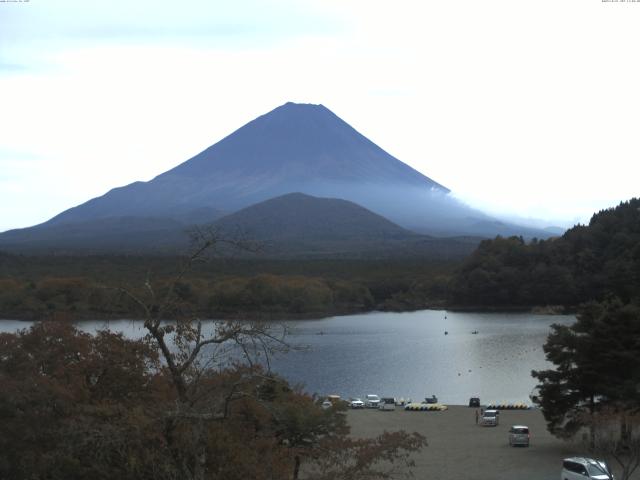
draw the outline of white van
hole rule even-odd
[[[380,399],[379,406],[378,405],[379,410],[387,410],[391,411],[395,410],[395,399],[390,397],[384,397]]]
[[[485,410],[481,418],[481,426],[497,426],[499,423],[499,411],[495,410]]]
[[[367,394],[364,401],[366,409],[367,408],[378,408],[380,403],[380,398],[378,395],[374,394]]]
[[[614,480],[614,477],[607,465],[603,460],[597,460],[581,457],[571,457],[563,460],[563,467],[561,476],[561,480],[584,480],[588,479],[599,480]]]

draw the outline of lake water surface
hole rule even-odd
[[[549,369],[542,348],[552,323],[572,324],[576,317],[526,314],[461,313],[428,310],[406,313],[377,312],[312,320],[282,322],[292,331],[287,340],[292,344],[309,348],[276,356],[271,363],[272,368],[293,383],[303,383],[306,390],[320,394],[338,394],[344,397],[362,397],[369,393],[422,400],[426,396],[436,395],[441,402],[452,404],[465,404],[471,396],[479,395],[483,403],[528,401],[528,395],[537,382],[530,375],[532,369]],[[114,331],[121,331],[133,339],[143,335],[142,323],[136,320],[82,322],[79,327],[87,332],[107,327]],[[5,320],[0,322],[0,331],[12,331],[27,327],[28,323]]]

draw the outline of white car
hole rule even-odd
[[[563,459],[563,467],[561,475],[561,480],[614,480],[614,476],[610,471],[606,463],[601,460],[595,460],[590,458],[576,457]]]
[[[499,411],[495,410],[485,410],[481,418],[481,426],[497,426],[499,423]]]
[[[365,408],[365,403],[359,398],[350,398],[349,401],[349,406],[353,409]]]
[[[365,406],[368,408],[378,408],[380,403],[380,397],[377,395],[373,394],[369,394],[365,396]]]

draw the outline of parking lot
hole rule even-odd
[[[416,465],[414,472],[416,479],[523,480],[560,480],[562,459],[571,456],[588,456],[583,448],[577,443],[568,443],[557,439],[547,432],[543,416],[539,410],[506,410],[501,412],[498,427],[482,427],[475,424],[475,409],[461,406],[450,406],[448,410],[441,412],[404,411],[400,406],[394,411],[386,412],[366,409],[349,411],[348,416],[353,435],[359,437],[371,437],[383,432],[397,430],[416,431],[426,436],[429,445],[415,456]],[[508,441],[508,429],[515,424],[530,426],[530,447],[510,447]],[[637,471],[633,478],[640,479]],[[617,467],[611,463],[615,474]]]

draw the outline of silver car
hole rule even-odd
[[[499,411],[495,410],[485,410],[482,415],[481,420],[481,426],[497,426],[499,422]]]
[[[509,433],[509,446],[523,446],[528,447],[530,443],[530,436],[529,427],[522,425],[515,425],[510,428]]]
[[[383,410],[394,411],[395,409],[396,403],[395,398],[389,397],[382,397],[379,403],[379,410]]]

